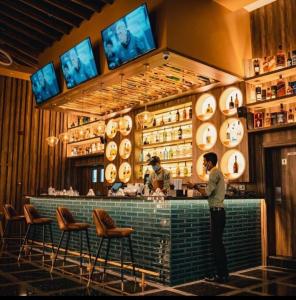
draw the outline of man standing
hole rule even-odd
[[[161,168],[160,159],[158,156],[153,156],[152,158],[148,160],[148,165],[151,165],[153,169],[152,173],[147,180],[148,188],[149,186],[150,190],[157,191],[155,190],[160,189],[163,193],[167,193],[169,191],[170,187],[170,172],[162,167]]]
[[[227,259],[223,242],[223,233],[226,221],[224,206],[225,190],[225,184],[223,175],[221,171],[216,167],[217,163],[217,155],[214,153],[208,153],[204,155],[204,165],[206,169],[210,172],[208,185],[206,189],[198,189],[203,195],[208,196],[208,201],[210,209],[211,225],[211,240],[214,259],[216,266],[217,273],[204,279],[212,282],[218,282],[223,283],[228,281],[229,275],[227,265]]]

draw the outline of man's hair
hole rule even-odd
[[[211,152],[206,154],[205,153],[204,158],[207,161],[213,162],[211,163],[215,166],[217,165],[218,157],[217,159],[217,154],[213,152]]]

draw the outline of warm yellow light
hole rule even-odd
[[[59,139],[64,143],[68,143],[70,139],[70,136],[68,132],[64,132],[66,133],[62,133],[59,135]]]
[[[258,9],[271,3],[277,1],[275,0],[258,0],[256,1],[245,6],[244,5],[244,9],[248,11],[249,12],[251,12]]]
[[[51,137],[46,138],[46,140],[49,146],[52,147],[56,146],[59,140],[58,138],[54,136],[49,136]]]
[[[150,112],[146,110],[144,112],[140,113],[136,116],[137,123],[143,128],[146,126],[152,126],[154,118],[154,115]]]
[[[120,117],[118,121],[118,128],[120,132],[125,132],[127,130],[128,126],[128,120],[126,118],[122,117]]]
[[[103,136],[105,135],[106,127],[106,125],[104,121],[100,121],[97,126],[98,135]]]

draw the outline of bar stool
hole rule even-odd
[[[13,224],[19,224],[19,231],[20,235],[19,238],[21,241],[22,235],[22,224],[24,224],[25,219],[24,215],[18,215],[16,211],[12,205],[8,204],[6,204],[3,208],[5,219],[5,227],[3,233],[2,240],[2,244],[4,245],[6,240],[9,239],[13,239],[8,236],[6,236],[9,232],[9,230],[11,234]]]
[[[89,279],[88,285],[89,287],[94,272],[97,261],[99,257],[102,246],[105,239],[107,239],[108,243],[107,245],[106,256],[104,264],[104,268],[103,279],[106,272],[106,268],[110,247],[111,241],[114,239],[120,239],[121,248],[120,252],[121,262],[121,288],[123,291],[123,242],[125,238],[128,238],[130,251],[131,261],[133,269],[133,275],[136,281],[135,267],[134,263],[134,259],[132,245],[131,234],[135,231],[131,228],[121,228],[117,227],[114,221],[108,214],[105,210],[99,209],[95,209],[93,212],[93,219],[96,226],[96,232],[98,237],[102,237],[100,242],[99,247]]]
[[[34,206],[29,204],[25,204],[27,205],[24,205],[24,215],[28,226],[26,234],[22,245],[20,251],[18,259],[19,262],[21,255],[27,242],[28,238],[32,228],[34,229],[31,246],[30,253],[33,245],[33,241],[35,237],[37,227],[42,226],[43,232],[43,260],[45,256],[45,231],[46,225],[47,225],[49,229],[52,248],[52,255],[54,254],[54,250],[53,239],[52,230],[51,226],[52,220],[48,218],[41,217]]]
[[[88,229],[90,225],[86,223],[80,223],[76,222],[72,214],[68,209],[63,207],[59,207],[56,211],[57,220],[59,228],[62,232],[60,240],[56,254],[52,265],[51,272],[53,271],[55,264],[64,236],[67,231],[68,234],[66,243],[66,247],[64,255],[64,264],[65,262],[68,250],[69,243],[70,237],[72,232],[80,232],[80,273],[82,276],[82,254],[83,242],[82,233],[85,232],[87,241],[88,252],[89,256],[89,265],[91,265],[91,260],[90,245],[89,240]]]

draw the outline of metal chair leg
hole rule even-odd
[[[89,256],[89,264],[91,267],[91,257],[90,244],[88,232],[88,229],[86,229],[85,233],[86,231],[86,234],[87,244]]]
[[[68,251],[69,242],[71,234],[71,233],[69,230],[67,237],[66,246],[64,255],[63,266],[65,265],[66,258]]]
[[[80,275],[82,275],[82,254],[83,242],[82,231],[80,231]]]
[[[111,240],[109,237],[108,239],[108,243],[107,247],[106,256],[104,264],[103,281],[105,276],[107,263],[110,247]]]
[[[53,271],[55,264],[59,251],[60,248],[64,237],[65,232],[63,231],[60,239],[57,251],[52,264],[52,268],[51,268],[50,272],[54,272]]]
[[[131,259],[133,270],[133,275],[136,283],[136,277],[135,268],[134,259],[133,250],[131,236],[128,237],[129,243],[130,253]]]
[[[6,245],[5,244],[6,237],[6,233],[8,226],[9,221],[8,221],[4,223],[6,224],[5,225],[2,237],[2,246]]]
[[[120,239],[121,248],[120,252],[121,262],[121,271],[120,269],[121,273],[121,291],[125,290],[124,289],[124,282],[123,267],[124,252],[122,251],[124,251],[123,244],[123,238]]]
[[[31,255],[33,246],[33,242],[35,238],[36,234],[36,226],[38,225],[32,225],[33,227],[33,236],[31,238],[31,244],[30,248],[29,255]]]
[[[104,237],[103,237],[100,242],[99,248],[95,259],[94,264],[91,271],[89,278],[88,285],[87,284],[88,288],[91,282],[92,278],[95,268],[98,258],[99,257],[102,246],[103,245]]]
[[[42,227],[43,231],[43,262],[45,259],[45,226],[43,223]]]
[[[53,258],[54,255],[54,248],[53,237],[52,228],[51,224],[48,224],[50,233],[50,236],[52,248],[52,260],[54,257]]]
[[[20,260],[22,252],[26,243],[28,239],[29,234],[31,229],[31,225],[29,223],[26,234],[23,241],[22,246],[21,246],[18,258],[18,262]]]

